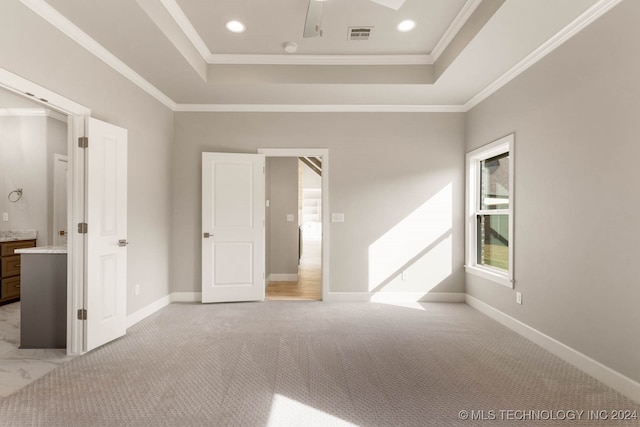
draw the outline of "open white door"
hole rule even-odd
[[[265,156],[259,154],[203,153],[202,160],[202,302],[263,301],[265,296],[265,245],[264,224],[265,212],[264,203],[265,193],[264,172]]]
[[[85,306],[86,310],[85,334],[86,352],[126,334],[127,240],[127,130],[89,117],[87,125],[88,146],[86,152],[86,221],[87,225]]]

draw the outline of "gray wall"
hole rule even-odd
[[[270,240],[266,250],[269,254],[269,274],[298,274],[298,159],[294,157],[288,158],[266,158],[269,165],[269,193],[270,207],[266,210],[270,212],[268,225],[270,229]],[[295,220],[291,222],[286,220],[287,214],[293,214]]]
[[[392,280],[391,290],[425,294],[431,290],[437,292],[464,292],[463,255],[463,239],[464,115],[455,113],[414,114],[248,113],[176,113],[175,126],[176,141],[173,156],[174,181],[173,240],[175,250],[172,265],[172,291],[198,292],[200,288],[201,167],[199,161],[202,151],[237,152],[255,152],[259,148],[328,148],[330,163],[330,204],[332,212],[345,213],[345,222],[331,224],[330,292],[366,292],[383,287]],[[397,253],[396,241],[382,237],[399,234],[428,236],[428,240],[418,241],[394,263],[375,273],[381,283],[374,286],[369,277],[371,268],[377,268],[370,254],[372,245],[377,245],[376,257]],[[415,264],[415,270],[406,282],[396,283],[397,269]],[[433,201],[435,197],[449,215],[448,223],[443,225]],[[426,223],[427,230],[416,230],[415,223],[406,219],[416,218],[416,211]],[[426,204],[428,209],[419,209]]]
[[[0,213],[8,213],[8,221],[0,220],[0,230],[17,230],[32,229],[37,230],[37,245],[44,246],[52,243],[53,203],[53,161],[55,153],[67,154],[67,123],[45,116],[44,109],[40,108],[42,116],[0,116]],[[23,191],[22,197],[15,203],[9,201],[8,194],[21,187]],[[11,198],[16,198],[15,193]]]
[[[48,232],[46,238],[49,245],[54,245],[54,233],[55,233],[53,221],[54,207],[54,189],[55,155],[58,154],[66,156],[68,149],[68,127],[67,123],[47,116],[46,122],[47,124],[47,152],[46,165],[47,175],[46,179],[47,185],[47,200],[48,222],[47,220]]]
[[[640,1],[625,1],[473,110],[467,114],[467,151],[515,131],[515,290],[523,292],[523,305],[516,305],[514,291],[467,274],[467,293],[627,376],[640,382],[640,322],[638,274],[636,266],[640,233],[640,199],[637,161],[640,156],[640,119],[640,59],[635,54],[640,36]]]
[[[0,220],[0,229],[6,230],[37,229],[37,245],[47,245],[49,233],[48,225],[47,182],[47,116],[42,116],[6,116],[0,117],[0,213],[8,213],[9,221]],[[8,201],[8,194],[18,188],[23,188],[22,197],[15,203]],[[16,193],[11,196],[17,198]]]
[[[165,107],[15,0],[2,1],[0,17],[0,51],[2,55],[0,66],[90,108],[94,117],[128,129],[129,144],[128,159],[128,241],[128,313],[132,313],[169,293],[170,240],[171,220],[171,169],[170,158],[173,139],[173,113]],[[133,290],[136,283],[141,284],[141,295],[135,296]]]

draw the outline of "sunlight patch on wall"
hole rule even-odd
[[[380,291],[382,286],[387,290],[403,290],[403,284],[410,285],[407,281],[396,280],[398,275],[403,271],[407,272],[410,280],[413,284],[412,291],[429,291],[452,273],[452,239],[451,235],[453,208],[452,184],[450,183],[370,245],[368,257],[369,269],[368,285],[369,291]],[[414,287],[418,280],[420,284],[418,290]]]
[[[271,409],[267,424],[267,427],[294,426],[300,425],[311,426],[316,426],[357,427],[353,424],[297,401],[275,393],[273,399]]]
[[[426,293],[434,288],[445,279],[450,276],[453,270],[452,263],[452,237],[449,232],[445,237],[438,239],[436,244],[430,246],[430,249],[404,269],[409,280],[402,280],[401,273],[396,275],[390,280],[386,281],[383,285],[377,287],[376,291],[381,294],[388,293],[403,293],[409,291],[416,294],[416,301]]]

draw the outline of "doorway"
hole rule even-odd
[[[27,100],[67,116],[67,231],[74,231],[67,238],[67,282],[66,339],[67,355],[81,354],[108,341],[109,337],[105,340],[106,332],[122,335],[126,332],[126,291],[126,258],[126,233],[120,237],[122,227],[110,227],[116,218],[126,231],[126,169],[127,137],[126,130],[92,118],[91,110],[59,94],[10,72],[0,67],[0,88],[18,96],[21,101]],[[112,237],[118,238],[109,246],[116,248],[121,253],[106,259],[99,237],[107,234],[99,227],[88,227],[86,223],[109,225]],[[116,267],[125,274],[104,274],[100,277],[95,277],[101,270],[94,264],[101,259],[111,262],[108,267]],[[124,297],[117,298],[103,297],[100,286]],[[93,150],[86,150],[90,138]],[[86,315],[91,307],[95,309],[92,315]],[[107,212],[100,207],[109,207]],[[103,319],[113,319],[109,323]],[[106,278],[110,283],[107,287]]]
[[[64,246],[56,240],[54,228],[67,232],[66,167],[68,132],[67,116],[0,88],[0,210],[2,217],[0,223],[0,239],[2,262],[1,274],[0,305],[11,304],[19,301],[24,288],[21,282],[21,272],[25,269],[18,252],[35,247]],[[56,163],[61,159],[65,160],[64,175],[60,178]],[[62,324],[63,332],[67,328]]]
[[[328,288],[329,255],[328,202],[328,186],[329,162],[327,149],[262,149],[257,151],[265,156],[268,167],[266,185],[272,189],[271,195],[267,189],[266,212],[266,234],[267,240],[266,263],[266,300],[327,300]],[[279,168],[286,168],[291,172],[284,174],[281,169],[275,173],[269,173]],[[287,253],[288,262],[282,262],[282,253]],[[288,195],[280,194],[285,187]],[[285,182],[274,183],[275,178]]]
[[[24,342],[24,334],[28,329],[23,322],[25,307],[21,300],[23,293],[32,291],[24,286],[23,280],[29,266],[14,250],[33,246],[46,247],[67,247],[56,236],[66,239],[67,221],[67,184],[68,116],[0,87],[0,186],[0,243],[3,262],[0,281],[0,364],[21,364],[20,370],[7,369],[0,372],[0,397],[7,395],[70,359],[64,338],[67,328],[65,312],[53,315],[35,336],[45,349],[37,351],[29,350],[33,342]],[[67,263],[57,254],[28,256],[45,257],[47,261],[54,259],[64,267]],[[59,291],[66,292],[66,282],[62,281]]]
[[[322,168],[321,159],[314,157],[272,157],[266,159],[266,245],[266,261],[267,283],[265,295],[267,300],[321,300],[322,232],[322,200],[321,196]]]

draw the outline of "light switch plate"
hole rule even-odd
[[[287,214],[286,216],[286,220],[289,222],[293,222],[294,220],[294,214]]]
[[[9,217],[7,212],[4,212],[2,215],[2,220],[6,222],[7,221],[9,221]]]
[[[344,213],[332,213],[331,216],[331,221],[334,222],[345,222]]]

